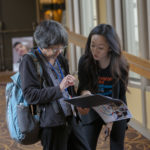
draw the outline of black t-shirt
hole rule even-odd
[[[107,68],[103,69],[99,69],[98,78],[98,93],[103,94],[101,95],[112,97],[112,76],[110,72],[110,64]]]

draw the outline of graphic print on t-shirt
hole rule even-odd
[[[111,98],[112,94],[112,77],[103,76],[99,76],[98,79],[98,89],[99,93],[105,96],[110,96]]]

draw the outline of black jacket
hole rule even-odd
[[[86,90],[90,90],[88,86],[87,87],[88,80],[86,74],[87,76],[88,72],[86,72],[84,65],[83,67],[85,59],[85,55],[84,55],[80,58],[78,68],[78,77],[79,81],[78,92],[76,93],[80,94],[82,92],[80,91]],[[123,85],[122,81],[118,80],[118,82],[113,81],[115,82],[115,83],[112,90],[112,97],[118,99],[119,99],[126,103],[126,96],[125,94],[126,92],[124,84]],[[81,117],[83,124],[88,124],[94,121],[98,118],[99,118],[99,116],[95,111],[91,110],[90,111],[87,115],[84,115]]]
[[[63,97],[63,95],[61,91],[59,86],[54,86],[52,81],[49,75],[48,74],[44,64],[39,53],[35,48],[31,52],[35,54],[42,67],[43,73],[41,78],[42,82],[43,80],[42,85],[39,79],[39,77],[37,73],[37,69],[34,62],[33,61],[32,57],[28,55],[24,55],[23,59],[20,65],[19,70],[21,79],[21,83],[24,96],[26,100],[29,104],[32,104],[39,105],[41,109],[40,118],[40,123],[41,127],[49,127],[63,125],[66,123],[66,119],[60,106],[57,102],[58,99]],[[65,75],[69,74],[69,69],[67,61],[62,55],[58,55],[58,59],[65,72]],[[68,90],[70,95],[75,96],[75,94],[74,87],[69,87]]]

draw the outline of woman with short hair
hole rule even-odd
[[[28,103],[34,105],[39,105],[40,109],[41,142],[44,150],[88,150],[89,148],[86,142],[82,133],[82,129],[77,122],[78,113],[74,107],[64,101],[64,98],[69,98],[76,95],[74,88],[74,84],[75,78],[69,74],[69,69],[67,61],[62,55],[61,53],[66,47],[68,43],[68,36],[66,31],[61,24],[55,21],[49,20],[40,23],[37,27],[34,33],[34,38],[36,43],[38,47],[31,51],[37,58],[42,68],[42,75],[40,80],[37,72],[36,67],[32,59],[29,55],[24,55],[23,59],[20,65],[20,73],[23,92],[25,98]]]

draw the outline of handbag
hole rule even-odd
[[[17,115],[18,125],[22,134],[24,135],[24,139],[20,142],[23,144],[32,144],[38,142],[40,139],[40,132],[39,117],[36,113],[36,115],[33,114],[33,109],[32,105],[27,106],[23,105],[18,105],[17,108]]]

